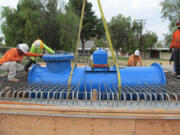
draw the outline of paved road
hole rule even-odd
[[[162,65],[162,66],[164,70],[169,72],[174,73],[173,66],[174,65]]]

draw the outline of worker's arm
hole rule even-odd
[[[172,41],[170,47],[171,48],[175,47],[174,46],[175,38],[175,33],[173,33],[173,36]]]
[[[133,66],[134,68],[135,64],[133,59],[131,62],[131,66]]]
[[[128,66],[132,67],[130,66],[135,66],[134,59],[132,55],[129,57],[128,64]]]
[[[43,56],[43,54],[38,54],[29,52],[25,54],[25,56],[30,57],[34,57]]]
[[[47,46],[48,45],[43,44],[43,46],[45,49],[46,50],[50,53],[54,53],[56,52]]]

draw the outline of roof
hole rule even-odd
[[[169,51],[169,48],[147,48],[147,50],[151,50],[162,51]]]
[[[85,46],[85,50],[91,50],[91,48],[95,46],[94,43],[94,41],[90,40],[88,41],[86,41]],[[82,50],[82,42],[80,41],[78,50]]]

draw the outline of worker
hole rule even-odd
[[[20,71],[24,69],[24,66],[22,65],[21,64],[23,60],[24,55],[25,56],[29,57],[33,56],[35,57],[42,56],[42,54],[29,53],[28,51],[29,49],[28,45],[24,43],[20,44],[19,45],[18,43],[17,48],[12,48],[7,51],[2,58],[1,60],[0,58],[0,70],[7,71],[8,71],[8,81],[13,82],[18,82],[19,80],[15,78],[17,70],[18,71]]]
[[[37,39],[39,40],[34,41],[31,47],[30,52],[33,53],[39,54],[43,54],[43,50],[44,48],[47,52],[51,53],[55,53],[55,51],[54,51],[45,44],[41,41],[43,40]],[[33,57],[31,57],[28,63],[25,65],[24,69],[27,73],[31,65],[36,63],[36,61],[38,60]]]
[[[135,54],[132,54],[128,60],[128,65],[129,67],[133,67],[137,65],[138,61],[139,62],[141,67],[142,65],[142,58],[141,58],[139,50],[137,50],[133,53]]]
[[[172,48],[174,48],[173,55],[173,59],[175,67],[174,66],[175,71],[175,75],[180,75],[180,21],[177,21],[176,24],[177,29],[173,34],[172,42],[170,46],[170,50],[172,50]]]

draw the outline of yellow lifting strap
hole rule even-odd
[[[118,80],[119,93],[121,93],[121,78],[119,69],[116,58],[114,52],[111,40],[110,36],[106,22],[102,8],[100,0],[97,0],[98,2],[99,7],[102,19],[106,33],[106,34],[108,41],[109,45],[112,55],[114,63],[116,67],[117,72]]]
[[[75,57],[74,55],[75,62],[73,63],[69,78],[68,82],[68,86],[72,85],[71,84],[72,77],[76,63],[77,56],[79,45],[81,33],[83,22],[85,8],[86,2],[86,0],[83,0],[83,4],[81,13],[81,17],[79,26],[78,39],[76,44]]]
[[[100,0],[97,0],[98,2],[99,7],[101,14],[102,19],[106,33],[107,38],[109,43],[109,45],[113,58],[114,63],[116,67],[118,79],[118,81],[119,95],[121,92],[121,78],[119,69],[116,58],[114,52],[110,36],[106,22],[102,8]],[[71,84],[71,82],[74,69],[76,63],[77,53],[79,46],[79,44],[81,32],[83,22],[84,12],[85,8],[86,0],[83,0],[83,7],[82,9],[80,22],[79,29],[78,38],[76,46],[75,58],[75,62],[72,67],[69,78],[68,83],[69,87]]]

